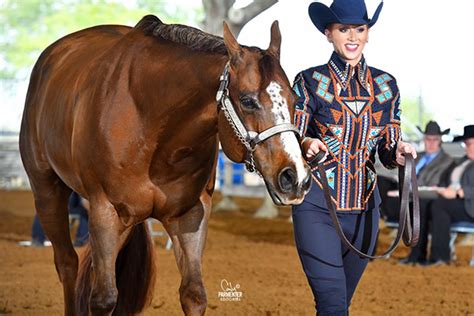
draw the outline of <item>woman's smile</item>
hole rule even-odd
[[[359,47],[359,45],[357,44],[345,44],[346,51],[347,49],[350,52],[356,52]]]

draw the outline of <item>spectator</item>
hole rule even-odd
[[[416,127],[424,134],[423,138],[425,151],[420,153],[416,162],[416,166],[417,182],[420,187],[427,186],[431,187],[440,185],[442,174],[453,164],[453,160],[441,147],[442,141],[441,136],[449,133],[449,129],[441,131],[440,127],[435,121],[431,121],[426,125],[424,133],[420,127]],[[426,263],[427,255],[428,224],[430,220],[428,216],[428,209],[433,200],[429,199],[420,199],[420,238],[417,246],[413,247],[408,257],[399,262],[403,264],[422,264]],[[387,205],[395,205],[395,212],[399,213],[399,204],[398,199],[391,198],[392,203]]]
[[[79,225],[76,234],[74,242],[74,246],[77,247],[83,246],[87,241],[89,236],[88,231],[88,216],[87,212],[88,206],[88,201],[80,197],[76,192],[72,192],[69,198],[68,205],[68,209],[70,214],[74,214],[79,215]],[[46,237],[40,224],[39,219],[36,214],[35,216],[32,228],[32,237],[31,246],[36,247],[41,247],[45,245],[46,241]]]
[[[72,192],[68,204],[69,214],[75,214],[79,215],[79,225],[77,229],[75,239],[73,243],[75,247],[79,247],[84,245],[88,240],[89,235],[88,230],[88,214],[87,212],[89,208],[89,204],[87,200],[80,197],[76,192]]]
[[[32,237],[31,246],[36,247],[43,247],[45,244],[47,238],[46,237],[40,224],[38,215],[36,213],[35,215],[32,227]]]
[[[455,167],[449,170],[445,188],[440,188],[438,192],[441,198],[434,201],[430,207],[430,212],[432,219],[432,238],[430,259],[427,265],[449,264],[451,254],[449,245],[450,235],[450,227],[452,223],[461,221],[474,222],[474,125],[469,125],[464,127],[464,135],[455,138],[454,141],[464,141],[465,146],[466,156],[457,161]]]

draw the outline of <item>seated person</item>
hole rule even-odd
[[[88,206],[88,201],[80,197],[76,192],[72,192],[69,198],[68,205],[68,209],[70,214],[78,214],[80,218],[79,222],[79,226],[76,232],[74,246],[78,247],[83,245],[87,242],[88,238],[88,216],[87,212]],[[32,229],[32,239],[31,246],[37,247],[41,247],[45,245],[46,237],[40,224],[39,219],[37,215],[35,215],[33,224]]]
[[[444,264],[449,264],[451,254],[449,245],[450,237],[450,227],[452,223],[464,221],[474,223],[474,125],[469,125],[464,127],[464,135],[455,138],[454,141],[464,140],[466,156],[456,162],[456,166],[450,170],[448,179],[447,188],[439,188],[440,199],[433,201],[429,208],[432,219],[432,232],[431,251],[429,265]]]
[[[423,141],[425,150],[419,154],[416,163],[416,168],[417,182],[419,187],[436,186],[440,184],[442,176],[453,163],[453,159],[441,149],[442,139],[442,135],[448,134],[450,129],[441,131],[440,127],[435,121],[431,121],[426,125],[424,133],[418,126],[418,129],[424,134]],[[420,238],[417,246],[413,247],[408,257],[399,262],[403,264],[408,264],[425,263],[427,258],[428,226],[430,219],[428,216],[428,209],[433,200],[429,199],[420,199]],[[398,222],[399,202],[398,198],[388,198],[387,204],[392,207],[396,207],[397,217]]]

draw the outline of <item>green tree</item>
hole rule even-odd
[[[32,66],[41,52],[50,44],[66,34],[91,26],[101,24],[124,24],[132,26],[137,23],[142,16],[152,13],[160,17],[166,23],[186,23],[195,13],[179,9],[170,0],[137,0],[131,5],[126,5],[120,0],[66,0],[62,1],[50,0],[0,0],[0,81],[22,80],[27,77]]]
[[[421,98],[408,98],[410,99],[403,98],[400,107],[402,111],[402,122],[401,126],[404,137],[404,139],[409,140],[415,140],[415,141],[420,139],[420,135],[415,126],[419,126],[423,128],[426,123],[433,118],[433,113],[424,108],[423,103]]]

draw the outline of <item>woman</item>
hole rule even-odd
[[[295,123],[304,137],[302,141],[303,150],[309,160],[321,150],[326,152],[325,167],[333,201],[346,236],[360,249],[369,253],[373,250],[378,228],[380,196],[377,189],[374,165],[376,150],[382,163],[390,169],[405,164],[404,153],[411,153],[415,158],[416,152],[412,146],[400,140],[399,92],[394,77],[387,73],[368,66],[363,56],[363,50],[368,40],[369,28],[375,24],[382,7],[381,2],[372,19],[368,19],[364,0],[336,0],[328,7],[318,1],[309,5],[309,15],[314,24],[334,47],[334,52],[327,64],[307,69],[298,74],[295,80],[294,89],[299,98],[295,113]],[[318,315],[347,315],[351,299],[368,261],[348,250],[342,245],[331,220],[321,187],[318,172],[313,170],[313,186],[302,204],[293,208],[293,218],[296,246],[306,275],[314,295]]]

